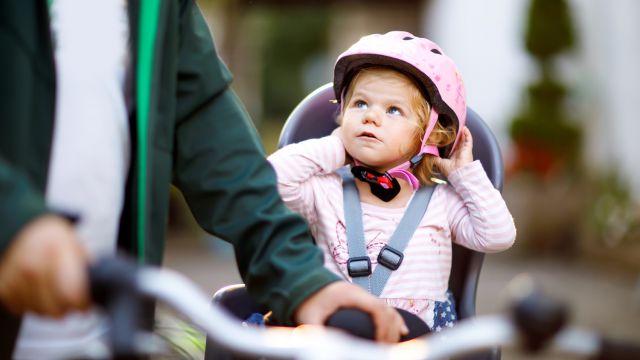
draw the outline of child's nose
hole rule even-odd
[[[380,121],[381,121],[379,112],[375,110],[376,109],[372,107],[367,110],[364,114],[363,119],[363,123],[365,124],[370,123],[377,126],[380,125]]]

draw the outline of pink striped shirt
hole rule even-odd
[[[388,304],[415,313],[432,326],[434,301],[445,301],[452,259],[452,242],[480,252],[497,252],[509,248],[515,240],[516,232],[512,217],[500,193],[492,185],[478,160],[449,174],[448,184],[437,186],[426,213],[404,252],[404,259],[401,267],[392,273],[381,295]],[[346,266],[349,257],[345,227],[342,183],[341,176],[334,172],[345,164],[345,151],[339,137],[328,136],[320,139],[313,139],[290,145],[279,150],[268,158],[277,172],[279,192],[288,207],[304,216],[318,245],[324,253],[325,266],[335,273],[350,281]],[[406,208],[385,208],[361,202],[367,254],[375,271],[379,251],[389,240],[401,219]]]

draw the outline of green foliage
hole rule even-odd
[[[517,144],[527,144],[528,148],[541,150],[551,154],[555,162],[560,162],[571,167],[579,164],[579,151],[582,137],[581,130],[568,115],[565,108],[567,89],[565,85],[559,81],[554,66],[554,58],[561,53],[572,48],[575,42],[569,7],[565,0],[532,0],[528,16],[525,40],[526,49],[536,61],[539,69],[539,78],[527,87],[526,98],[517,114],[513,119],[509,130],[512,138]],[[523,163],[518,165],[527,168],[530,164]],[[519,159],[524,163],[528,160]]]
[[[190,324],[176,317],[172,314],[163,314],[161,321],[157,321],[155,328],[155,332],[161,339],[165,341],[169,348],[170,353],[169,356],[171,359],[182,360],[194,360],[202,357],[204,353],[206,344],[206,338],[203,332],[195,328]]]
[[[291,111],[300,100],[300,95],[305,93],[302,76],[305,64],[313,57],[325,51],[328,45],[327,33],[329,18],[327,11],[314,7],[295,7],[288,9],[270,9],[265,12],[266,26],[264,33],[259,35],[264,38],[262,84],[263,88],[264,114],[266,119],[274,118],[281,120]]]
[[[581,129],[575,124],[569,121],[565,114],[563,105],[566,89],[564,85],[550,78],[545,78],[528,86],[528,103],[522,106],[520,113],[513,118],[510,130],[511,137],[514,141],[531,143],[548,150],[556,156],[565,158],[569,165],[573,165],[578,156],[581,140]]]
[[[611,172],[603,175],[595,179],[593,186],[594,190],[594,194],[591,223],[597,234],[607,247],[614,247],[626,243],[640,243],[640,207],[633,200],[629,186],[616,172]]]
[[[533,0],[530,7],[527,28],[525,38],[526,47],[529,53],[542,60],[547,59],[564,51],[572,48],[574,44],[574,33],[571,19],[569,6],[565,0]]]

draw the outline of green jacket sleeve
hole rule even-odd
[[[11,241],[23,226],[38,216],[47,212],[43,195],[32,185],[27,176],[17,170],[6,161],[0,157],[0,217],[2,224],[0,227],[0,255],[4,253]]]
[[[197,221],[206,231],[233,243],[240,273],[250,293],[257,301],[270,307],[277,320],[283,323],[291,323],[292,312],[306,297],[338,278],[323,267],[321,252],[313,243],[306,224],[301,217],[287,209],[277,193],[275,173],[266,160],[254,127],[240,101],[229,87],[230,74],[216,53],[208,28],[197,7],[190,0],[181,17],[181,42],[179,58],[177,124],[175,138],[174,183],[182,192]]]

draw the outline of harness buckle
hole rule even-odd
[[[372,274],[371,267],[371,262],[368,256],[363,256],[361,257],[352,257],[348,259],[347,263],[347,267],[349,276],[354,277],[359,277],[368,276]]]
[[[381,250],[379,254],[377,259],[378,263],[392,270],[397,270],[401,264],[404,256],[402,252],[391,247],[386,244]]]

